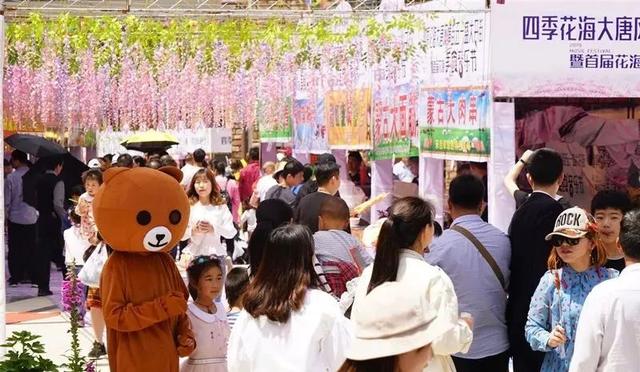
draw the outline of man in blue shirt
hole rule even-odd
[[[34,266],[29,263],[36,247],[36,223],[38,219],[38,214],[37,210],[23,201],[23,182],[22,178],[29,169],[29,162],[25,153],[15,149],[11,155],[11,165],[16,169],[6,177],[4,189],[5,214],[8,220],[8,265],[10,276],[9,282],[10,286],[17,286],[21,281],[34,280],[35,273]]]
[[[475,320],[473,341],[467,354],[456,354],[453,359],[457,372],[478,371],[508,372],[508,352],[509,346],[505,316],[507,297],[503,284],[487,261],[473,242],[456,229],[461,227],[469,232],[486,249],[497,265],[506,286],[510,277],[509,266],[511,255],[511,246],[508,236],[498,229],[482,220],[481,215],[483,209],[484,185],[480,179],[470,174],[457,176],[450,184],[448,204],[453,221],[451,229],[447,230],[429,246],[430,251],[425,258],[429,263],[441,267],[453,282],[458,300],[460,312],[469,312]]]

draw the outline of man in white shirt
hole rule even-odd
[[[256,190],[259,195],[260,201],[265,200],[267,191],[272,187],[278,184],[277,180],[274,177],[275,169],[275,165],[272,161],[268,161],[263,164],[262,169],[264,175],[257,181],[256,186]]]
[[[186,164],[181,169],[183,173],[183,178],[180,184],[182,185],[184,189],[188,191],[192,179],[196,172],[202,168],[203,168],[206,155],[205,151],[202,149],[196,149],[192,154],[188,154],[185,158]]]
[[[577,329],[574,352],[569,371],[573,372],[596,371],[601,372],[636,371],[640,370],[640,339],[638,335],[640,331],[640,294],[640,210],[636,209],[626,214],[623,219],[619,241],[622,247],[627,265],[618,278],[606,281],[596,286],[588,296],[584,304]]]

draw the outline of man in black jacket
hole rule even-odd
[[[539,372],[545,353],[533,352],[524,335],[524,330],[531,299],[540,279],[547,270],[547,261],[551,248],[550,244],[544,240],[545,236],[553,230],[556,219],[563,209],[560,203],[554,198],[563,180],[563,163],[561,157],[555,150],[544,148],[536,151],[531,157],[527,165],[527,178],[533,189],[532,194],[513,216],[509,230],[512,249],[512,254],[510,267],[511,277],[507,307],[507,320],[510,346],[514,361],[514,372]]]
[[[46,172],[39,177],[36,185],[38,217],[37,226],[37,247],[35,260],[37,261],[37,272],[38,296],[46,296],[52,294],[49,287],[50,277],[50,262],[54,259],[57,266],[64,268],[64,260],[62,253],[63,242],[61,228],[61,221],[65,214],[64,205],[64,184],[59,176],[62,170],[63,164],[63,157],[51,157],[46,160]]]
[[[334,162],[328,162],[317,165],[316,172],[316,177],[318,188],[316,192],[313,192],[303,197],[298,204],[294,214],[294,222],[304,225],[310,228],[313,234],[318,231],[319,215],[322,203],[328,198],[335,196],[339,189],[340,185],[340,166]]]

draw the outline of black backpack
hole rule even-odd
[[[222,189],[220,192],[221,195],[225,200],[230,212],[232,211],[232,203],[231,198],[227,190],[229,179],[226,179],[225,187],[223,191]]]

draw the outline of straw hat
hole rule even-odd
[[[351,318],[355,327],[355,338],[346,356],[352,360],[367,360],[402,354],[422,347],[432,342],[451,328],[453,324],[446,319],[438,319],[437,310],[431,306],[424,292],[424,287],[419,285],[411,286],[397,282],[387,282],[373,289],[370,293],[358,300],[353,309]]]

